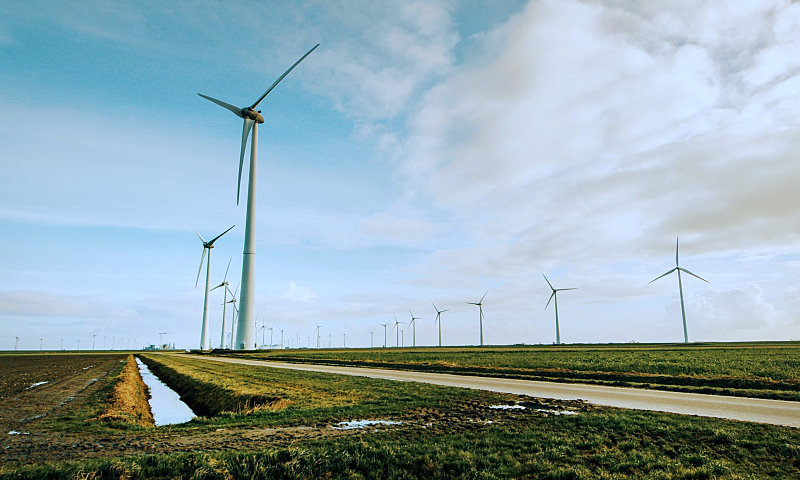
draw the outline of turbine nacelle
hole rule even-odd
[[[246,108],[242,108],[239,116],[244,119],[252,120],[259,124],[264,124],[264,119],[262,115],[260,110],[256,111],[251,106]]]

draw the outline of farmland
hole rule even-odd
[[[96,395],[87,396],[83,405],[60,413],[66,430],[58,431],[56,423],[29,424],[31,435],[23,441],[1,442],[0,478],[262,478],[582,478],[797,478],[800,473],[800,429],[722,420],[589,406],[578,401],[556,401],[447,387],[206,361],[175,355],[146,354],[140,356],[197,411],[203,410],[203,416],[184,424],[144,428],[133,424],[94,422],[90,418],[106,411],[116,384],[111,379],[123,379],[119,361]],[[351,430],[334,428],[341,422],[366,419],[401,422]],[[516,405],[514,409],[496,409],[492,405]]]
[[[335,365],[347,365],[540,380],[600,384],[800,401],[800,342],[773,343],[753,343],[669,345],[656,344],[541,346],[410,348],[275,350],[252,352],[220,352],[216,354],[256,359]]]

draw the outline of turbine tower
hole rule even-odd
[[[411,320],[409,324],[412,328],[412,346],[416,347],[415,346],[416,344],[415,341],[415,324],[417,319],[422,319],[422,317],[414,317],[413,312],[409,308],[409,312],[411,316]]]
[[[395,321],[394,326],[396,329],[396,346],[400,347],[399,328],[399,324],[402,324],[402,322],[399,322],[396,318],[396,314],[394,317]]]
[[[386,348],[387,346],[387,324],[380,324],[383,328],[384,326],[384,343],[383,348]]]
[[[437,307],[432,303],[433,306],[437,313],[437,315],[435,321],[435,325],[438,321],[438,346],[441,347],[441,318],[441,314],[449,310],[445,310],[439,311]]]
[[[316,328],[316,348],[319,349],[320,347],[320,331],[321,325],[317,325]]]
[[[684,338],[684,342],[688,344],[688,336],[686,320],[684,300],[682,288],[681,272],[683,272],[693,276],[707,283],[711,283],[706,280],[691,272],[679,266],[679,239],[676,238],[676,267],[672,269],[651,281],[647,284],[650,284],[659,279],[676,271],[678,278],[683,326]]]
[[[479,306],[480,333],[480,346],[484,346],[483,333],[483,328],[482,328],[484,316],[482,310],[482,303],[488,291],[484,295],[480,300],[480,301],[476,303],[472,302],[467,302],[467,304]]]
[[[216,240],[235,227],[234,225],[219,235],[207,242],[203,238],[195,229],[195,232],[203,243],[203,251],[201,257],[201,261],[196,280],[195,288],[198,283],[206,253],[208,250],[208,260],[206,264],[207,268],[206,273],[204,303],[201,334],[200,345],[200,350],[208,350],[210,340],[208,334],[209,326],[207,320],[208,299],[209,287],[210,263],[210,253]]]
[[[560,335],[558,314],[557,303],[557,292],[561,291],[572,290],[577,288],[566,288],[558,289],[554,288],[545,275],[543,274],[544,278],[550,287],[552,291],[551,295],[545,307],[545,311],[546,310],[551,300],[555,299],[554,303],[556,326],[556,344],[560,346]]]
[[[225,321],[227,300],[228,286],[229,284],[226,280],[229,269],[232,259],[232,257],[229,261],[224,277],[223,282],[211,289],[211,291],[215,290],[222,287],[224,294],[223,306],[222,321],[220,343],[220,349],[225,349]]]
[[[241,284],[242,292],[240,299],[242,314],[238,318],[238,326],[236,332],[236,340],[231,348],[239,350],[253,344],[255,335],[255,326],[254,322],[255,306],[254,302],[255,284],[254,280],[255,272],[255,214],[257,142],[258,124],[265,123],[260,110],[255,109],[273,89],[286,76],[320,44],[317,44],[285,71],[267,90],[261,97],[248,107],[241,108],[202,94],[198,95],[228,110],[243,119],[243,126],[237,187],[237,206],[239,202],[244,153],[249,135],[252,129],[252,138],[250,146],[250,158],[246,215]]]

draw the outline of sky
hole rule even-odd
[[[316,43],[321,43],[259,106],[266,121],[259,128],[256,237],[256,307],[258,340],[295,346],[316,346],[316,325],[325,346],[383,346],[385,323],[389,345],[396,344],[395,315],[407,346],[412,340],[409,309],[417,316],[416,345],[437,344],[434,303],[442,313],[442,344],[473,345],[480,341],[477,302],[484,294],[484,335],[486,344],[548,344],[555,341],[554,311],[544,273],[557,288],[578,288],[558,295],[561,340],[567,343],[683,341],[676,275],[647,283],[674,267],[676,238],[680,237],[680,264],[711,283],[684,275],[683,282],[690,341],[800,340],[800,4],[790,2],[573,0],[490,1],[306,1],[294,2],[11,2],[0,21],[0,349],[34,349],[136,347],[165,341],[187,348],[199,347],[204,291],[195,284],[202,246],[193,229],[208,239],[235,225],[211,251],[211,285],[221,283],[229,260],[231,289],[240,283],[245,204],[235,205],[241,119],[196,95],[202,93],[236,105],[250,105],[284,70]],[[216,289],[208,302],[212,346],[220,345],[222,294]]]

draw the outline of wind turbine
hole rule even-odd
[[[399,324],[402,324],[402,322],[400,322],[396,319],[396,315],[393,317],[395,318],[395,322],[394,325],[396,329],[396,346],[400,347],[399,330]]]
[[[681,271],[697,278],[707,283],[711,283],[706,280],[691,272],[679,266],[679,239],[676,238],[676,267],[672,269],[651,281],[648,284],[652,283],[657,280],[676,271],[678,276],[680,297],[684,336],[684,342],[688,344],[688,337],[686,319],[684,302],[681,277]]]
[[[435,321],[435,325],[438,321],[438,346],[441,347],[441,317],[440,319],[441,314],[449,310],[445,310],[439,311],[437,307],[432,303],[433,306],[437,313],[437,315]]]
[[[199,93],[198,95],[228,110],[243,119],[243,126],[237,187],[237,206],[239,202],[243,161],[248,138],[252,129],[252,138],[250,148],[250,158],[244,246],[243,252],[242,275],[241,279],[242,289],[241,305],[243,314],[239,316],[239,326],[236,333],[236,341],[233,349],[244,349],[246,345],[253,344],[255,326],[253,322],[255,309],[254,300],[255,285],[254,281],[255,273],[254,269],[255,243],[255,212],[257,148],[257,140],[258,124],[265,123],[260,110],[255,109],[275,87],[286,76],[320,44],[317,44],[291,66],[250,106],[241,108]]]
[[[202,269],[206,254],[208,250],[208,257],[206,276],[204,302],[201,336],[200,347],[201,350],[209,350],[209,344],[207,314],[210,270],[210,253],[216,240],[235,227],[235,225],[209,241],[205,241],[201,235],[195,230],[195,232],[198,236],[203,244],[203,249],[201,257],[201,261],[196,280],[196,286],[197,286]]]
[[[236,325],[236,318],[235,314],[238,313],[238,309],[236,307],[236,301],[237,303],[236,294],[239,289],[239,285],[237,285],[237,289],[232,292],[229,290],[228,286],[225,287],[227,291],[231,294],[232,298],[231,300],[227,301],[227,303],[232,303],[235,311],[232,311],[232,316],[230,336],[230,343],[229,347],[233,350],[234,329]]]
[[[551,295],[545,307],[545,311],[546,310],[551,300],[555,299],[554,303],[556,324],[556,344],[560,346],[560,335],[558,315],[557,302],[557,292],[560,291],[573,290],[577,288],[566,288],[558,289],[554,288],[545,275],[543,274],[544,278],[550,287],[552,291]]]
[[[211,289],[211,291],[215,290],[222,287],[224,294],[223,306],[222,321],[221,334],[220,345],[220,349],[225,349],[225,321],[227,300],[228,286],[229,284],[226,280],[229,269],[232,259],[232,257],[229,261],[224,277],[223,282]]]
[[[384,343],[383,348],[386,348],[387,346],[387,324],[379,324],[384,327]]]
[[[416,347],[415,346],[415,320],[418,319],[422,319],[422,317],[414,317],[413,312],[409,308],[409,312],[411,316],[411,320],[409,324],[412,328],[412,346]]]
[[[316,328],[316,332],[317,342],[316,348],[319,349],[320,347],[320,325],[317,325]]]
[[[163,335],[165,335],[169,333],[170,332],[158,332],[159,336],[159,346],[158,344],[159,349],[161,349],[163,345]]]
[[[373,335],[374,331],[370,331],[370,337],[371,341],[370,344],[370,348],[373,348],[374,346]]]
[[[483,320],[484,316],[482,310],[482,304],[483,300],[488,292],[488,290],[484,295],[480,300],[480,301],[476,303],[472,302],[467,302],[467,304],[475,305],[479,306],[480,333],[480,345],[482,346],[484,345],[483,336],[483,327],[482,329]]]

